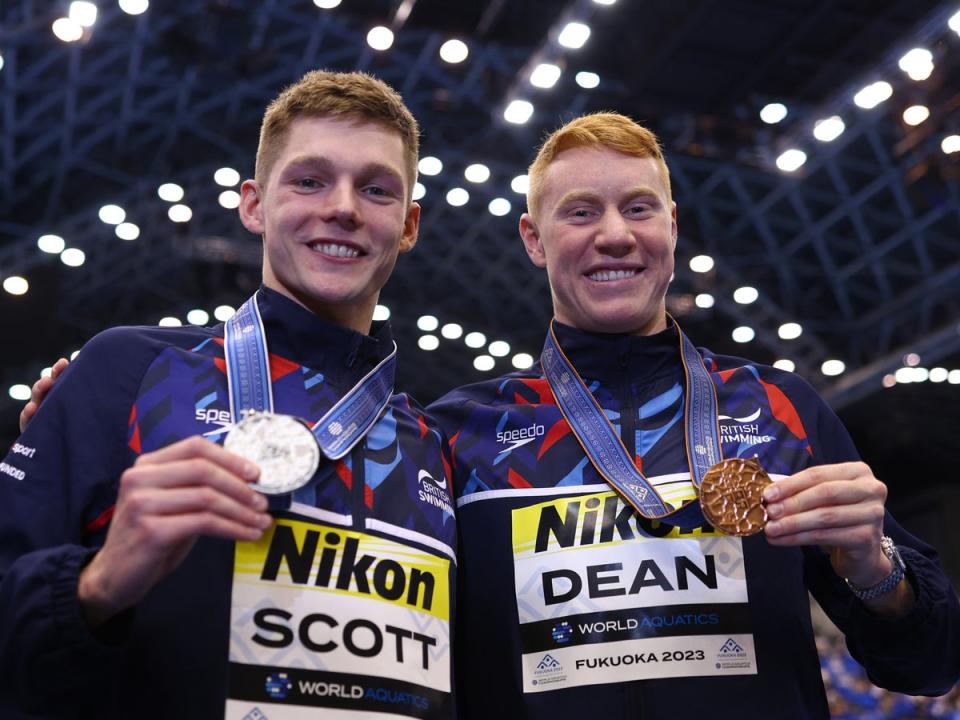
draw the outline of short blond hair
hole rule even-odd
[[[299,81],[285,88],[267,108],[263,118],[256,160],[255,176],[258,183],[266,184],[274,164],[281,153],[292,122],[299,117],[320,117],[345,118],[379,124],[400,134],[405,154],[406,173],[411,193],[416,178],[419,148],[419,128],[416,120],[397,92],[384,82],[368,74],[360,72],[337,72],[317,70],[306,73]]]
[[[544,178],[548,167],[563,151],[575,148],[601,145],[628,155],[644,158],[653,158],[661,171],[666,189],[668,201],[672,199],[670,177],[661,146],[655,134],[626,116],[612,112],[597,112],[578,117],[551,133],[544,142],[528,169],[529,187],[527,197],[528,212],[536,217],[543,190]]]

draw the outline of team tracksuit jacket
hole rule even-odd
[[[0,718],[223,718],[227,693],[233,698],[227,717],[275,717],[282,703],[312,704],[320,713],[343,709],[345,719],[375,710],[389,717],[449,718],[453,716],[450,649],[456,534],[442,441],[434,424],[406,394],[395,395],[365,439],[340,462],[322,460],[314,482],[297,492],[259,544],[245,544],[235,558],[233,541],[201,537],[184,561],[137,605],[92,634],[82,619],[76,596],[79,573],[106,538],[122,473],[141,455],[195,434],[218,438],[230,420],[221,325],[213,328],[117,328],[98,335],[82,350],[0,466]],[[368,337],[327,323],[281,295],[261,288],[260,308],[267,334],[276,411],[314,421],[393,348],[388,327]],[[235,591],[231,632],[231,581],[235,568],[243,589]]]
[[[875,683],[900,692],[934,694],[947,691],[960,673],[960,608],[933,550],[900,528],[888,514],[883,529],[899,546],[918,600],[907,617],[890,622],[873,615],[853,596],[819,548],[776,548],[761,534],[741,539],[716,534],[708,524],[685,530],[641,518],[615,494],[592,467],[556,405],[538,364],[527,370],[454,390],[428,409],[450,437],[461,538],[457,673],[458,703],[461,718],[605,718],[730,718],[825,719],[829,718],[809,613],[808,590],[845,634],[849,648]],[[642,470],[666,499],[677,503],[693,496],[684,443],[684,384],[675,327],[651,337],[594,334],[559,325],[558,340]],[[723,457],[754,456],[775,480],[813,465],[854,460],[857,454],[842,424],[808,385],[793,374],[700,350],[718,392]]]

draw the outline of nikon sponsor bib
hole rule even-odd
[[[566,687],[669,677],[746,674],[757,672],[749,615],[742,540],[714,533],[708,526],[685,530],[644,519],[612,491],[561,498],[513,510],[512,531],[524,692],[544,692]]]
[[[226,715],[229,720],[295,720],[320,717],[349,719],[398,717],[431,718],[448,717],[450,709],[450,560],[397,540],[311,520],[281,516],[259,542],[236,544],[231,620],[229,688]]]

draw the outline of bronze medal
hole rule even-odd
[[[728,535],[747,536],[759,533],[763,528],[768,518],[762,499],[763,489],[772,482],[755,458],[730,458],[713,465],[704,476],[699,492],[700,502],[704,517],[715,529]]]

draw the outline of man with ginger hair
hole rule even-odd
[[[461,540],[457,688],[461,718],[775,718],[785,720],[829,717],[810,620],[808,590],[847,636],[847,645],[875,683],[904,693],[944,693],[960,674],[960,608],[933,549],[902,530],[884,509],[886,488],[861,461],[840,421],[797,375],[693,346],[665,310],[665,295],[673,272],[678,218],[664,158],[654,134],[620,114],[600,113],[577,118],[549,136],[531,166],[527,213],[520,218],[520,234],[533,264],[547,271],[555,313],[539,362],[532,367],[455,390],[428,408],[450,438]]]
[[[92,339],[62,376],[4,462],[17,472],[0,474],[0,716],[6,718],[284,718],[316,713],[359,718],[375,713],[422,718],[452,718],[450,639],[456,533],[439,433],[414,400],[392,393],[394,344],[387,325],[372,323],[373,309],[399,255],[415,245],[421,208],[411,200],[418,155],[418,126],[397,92],[366,74],[317,71],[284,90],[265,112],[254,178],[241,184],[240,218],[247,229],[263,237],[263,285],[228,323],[209,328],[114,328]],[[439,503],[420,502],[417,491],[427,485]]]

